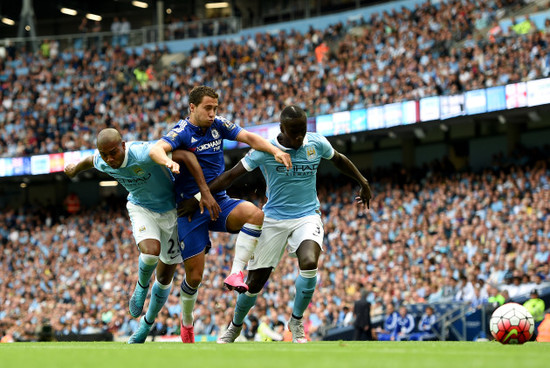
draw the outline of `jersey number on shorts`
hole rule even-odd
[[[168,254],[172,254],[175,253],[174,250],[174,248],[176,244],[174,240],[173,239],[169,239],[170,249],[169,247]]]
[[[319,225],[317,225],[316,229],[313,233],[314,236],[316,236],[320,235],[321,229]]]

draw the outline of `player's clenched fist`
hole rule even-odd
[[[71,163],[66,166],[64,170],[65,174],[70,178],[73,178],[76,174],[76,165],[73,163]]]

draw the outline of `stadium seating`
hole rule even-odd
[[[324,31],[312,30],[304,34],[289,29],[278,34],[263,33],[242,40],[200,44],[187,55],[182,65],[162,65],[161,60],[170,50],[145,50],[140,55],[107,44],[85,51],[60,50],[46,55],[32,54],[22,49],[7,47],[5,59],[0,60],[0,89],[4,96],[0,108],[0,156],[9,157],[93,148],[95,133],[103,127],[111,125],[122,130],[125,140],[156,140],[180,118],[187,105],[187,94],[192,86],[203,83],[220,90],[223,115],[242,126],[276,122],[282,106],[291,102],[302,104],[311,116],[419,98],[437,94],[450,94],[473,89],[549,76],[550,55],[540,52],[538,57],[532,57],[530,51],[549,44],[550,33],[538,30],[525,35],[508,34],[491,43],[487,37],[471,38],[475,28],[470,26],[480,15],[489,21],[504,19],[521,4],[521,0],[501,0],[497,2],[458,1],[442,2],[435,5],[427,2],[411,11],[404,8],[399,12],[374,14],[369,18],[328,25]],[[315,50],[323,41],[328,47],[328,53],[318,61]],[[501,54],[518,53],[513,67]],[[463,21],[453,23],[456,13]],[[473,56],[473,64],[464,62]],[[139,82],[136,75],[144,76]],[[76,90],[75,99],[70,95]]]
[[[425,301],[409,303],[410,290],[431,300],[437,315],[455,317],[456,301],[436,301],[449,290],[451,298],[468,305],[472,302],[471,288],[486,300],[486,283],[475,282],[482,279],[494,282],[502,289],[509,287],[504,280],[507,273],[525,277],[527,290],[531,290],[537,279],[550,280],[548,256],[545,252],[515,253],[527,245],[523,238],[529,228],[517,226],[530,218],[534,230],[542,235],[534,244],[542,251],[548,244],[548,202],[550,176],[547,159],[550,155],[532,152],[527,157],[547,157],[543,160],[528,162],[523,166],[502,166],[496,171],[487,170],[482,173],[465,172],[448,176],[433,172],[426,176],[417,176],[415,180],[424,183],[419,191],[411,191],[408,183],[401,187],[394,184],[391,191],[383,190],[394,180],[376,173],[373,188],[378,194],[369,211],[364,214],[351,203],[354,187],[328,177],[319,179],[319,191],[326,235],[318,288],[308,311],[310,337],[320,339],[332,328],[349,327],[352,320],[344,309],[350,309],[363,287],[372,306],[374,324],[388,303],[406,304],[411,311],[422,313]],[[45,317],[58,334],[111,332],[116,340],[127,337],[138,326],[126,311],[129,294],[134,284],[137,254],[122,198],[120,203],[112,200],[90,209],[83,209],[78,215],[66,217],[61,207],[30,207],[25,210],[7,209],[0,214],[0,267],[7,271],[0,275],[0,331],[16,335],[21,341],[36,338],[34,332]],[[232,259],[234,236],[212,233],[213,248],[209,255],[195,318],[210,314],[216,326],[225,326],[235,296],[223,290],[223,282]],[[296,261],[284,257],[253,311],[254,316],[270,315],[274,321],[284,321],[290,314],[294,278],[297,272]],[[177,335],[179,305],[176,286],[158,319],[158,334]],[[530,183],[518,201],[501,201],[498,188],[510,188],[510,171],[516,179]],[[514,228],[519,238],[511,238],[507,249],[492,246],[494,238],[507,233]],[[459,197],[467,209],[482,197],[481,206],[458,217],[453,207]],[[417,262],[413,255],[419,252],[438,260],[432,268]],[[488,257],[482,260],[469,253],[472,246],[462,246],[471,241],[477,246],[476,252],[487,252]],[[433,203],[440,203],[440,215],[423,216]],[[262,205],[261,190],[250,187],[252,201]],[[456,281],[453,275],[473,275],[473,283]],[[491,230],[477,220],[481,215],[494,220]],[[484,234],[485,242],[468,238],[471,233]],[[447,222],[450,232],[437,231],[437,224]],[[407,230],[410,223],[424,223],[414,232]],[[460,245],[448,249],[441,244],[452,240]],[[389,261],[395,254],[399,254],[399,266]],[[444,180],[447,189],[444,197],[440,187]],[[179,271],[174,286],[183,279]],[[477,187],[482,177],[489,180]],[[548,290],[548,286],[539,288],[543,294]],[[439,248],[427,247],[440,242]],[[426,241],[418,242],[418,233]],[[515,262],[505,262],[515,256]]]

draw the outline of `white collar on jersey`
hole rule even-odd
[[[279,143],[279,142],[276,136],[275,141],[275,145],[279,148],[284,151],[286,150],[290,150],[293,148],[290,148],[286,147]],[[304,138],[303,142],[302,147],[306,145],[308,143],[308,139],[307,134]]]
[[[122,164],[121,164],[120,168],[123,168],[127,166],[128,159],[128,155],[129,147],[131,142],[126,142],[125,145],[125,157]]]

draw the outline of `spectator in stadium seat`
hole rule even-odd
[[[267,342],[270,341],[282,341],[283,337],[281,333],[275,331],[270,320],[268,316],[261,317],[256,336],[257,341]]]
[[[408,340],[415,341],[433,340],[436,336],[433,330],[435,326],[437,318],[432,307],[428,305],[425,310],[419,322],[418,327],[418,332],[414,332],[409,334]]]
[[[80,212],[81,206],[81,204],[80,199],[76,193],[72,192],[70,192],[67,196],[64,201],[65,208],[67,213],[70,215],[74,215]]]
[[[119,43],[121,47],[125,47],[128,45],[129,41],[131,28],[131,24],[130,23],[126,17],[122,17],[121,19],[120,26],[120,32]]]
[[[120,41],[120,36],[121,24],[118,17],[114,16],[112,24],[111,22],[110,30],[112,34],[112,46],[115,47],[119,45]]]
[[[396,329],[399,315],[395,310],[394,304],[390,303],[386,305],[386,311],[384,317],[384,321],[383,328],[378,327],[376,330],[377,341],[391,341],[395,339],[394,333]]]
[[[224,284],[231,290],[235,289],[241,293],[249,289],[244,282],[243,271],[255,248],[262,230],[263,212],[251,202],[229,198],[224,190],[215,190],[215,195],[221,209],[219,218],[212,218],[211,214],[201,212],[195,207],[193,211],[178,215],[178,233],[180,241],[185,244],[182,250],[185,272],[185,278],[181,286],[180,296],[182,307],[182,343],[194,343],[193,312],[205,266],[205,256],[211,246],[209,231],[232,232],[239,233],[235,246],[235,257],[230,275],[224,280]],[[149,156],[156,162],[169,168],[172,172],[179,173],[179,165],[171,160],[166,154],[179,148],[192,150],[197,156],[208,182],[217,177],[224,171],[223,138],[245,143],[259,152],[267,152],[287,169],[292,166],[289,155],[257,134],[248,132],[216,114],[218,107],[218,94],[211,87],[197,86],[190,92],[189,103],[190,109],[189,116],[183,119],[154,145]],[[184,175],[177,175],[174,183],[177,201],[181,203],[187,201],[196,202],[197,184],[191,181]]]
[[[494,285],[489,285],[488,289],[489,297],[486,302],[489,303],[495,309],[504,304],[505,299],[504,297]]]
[[[289,153],[294,160],[293,169],[287,170],[266,153],[252,150],[234,167],[214,180],[210,185],[213,191],[228,188],[235,179],[259,167],[266,181],[268,202],[263,209],[265,215],[262,235],[258,241],[259,246],[248,264],[248,291],[238,297],[232,322],[226,333],[218,339],[218,343],[232,343],[241,332],[244,319],[255,303],[258,295],[268,280],[273,270],[279,263],[285,249],[298,260],[299,275],[295,282],[296,290],[292,313],[288,325],[295,343],[306,343],[303,316],[311,300],[317,284],[318,261],[323,248],[324,231],[319,209],[320,205],[316,190],[317,168],[322,159],[330,160],[339,171],[353,179],[360,187],[360,192],[356,198],[357,203],[368,208],[372,195],[368,181],[348,158],[334,149],[325,137],[319,134],[307,132],[307,113],[297,105],[288,105],[281,113],[280,133],[271,143]]]
[[[395,329],[392,334],[391,341],[399,341],[408,339],[409,335],[415,328],[415,324],[414,317],[407,310],[406,306],[400,306],[397,320]]]
[[[533,289],[530,293],[530,298],[523,305],[531,314],[535,322],[535,340],[536,338],[536,332],[539,326],[544,319],[545,311],[545,303],[539,296],[537,289]]]
[[[93,168],[109,174],[123,185],[129,192],[127,208],[132,222],[135,241],[140,250],[138,280],[129,303],[130,314],[135,318],[140,317],[149,288],[150,278],[157,268],[156,281],[152,289],[152,298],[145,316],[141,318],[139,329],[129,339],[128,343],[144,343],[157,315],[167,299],[171,288],[173,275],[178,264],[182,262],[176,228],[176,215],[173,187],[171,177],[167,169],[150,160],[149,153],[154,144],[145,142],[133,142],[126,144],[117,130],[108,128],[101,131],[97,137],[97,145],[98,153],[83,159],[77,164],[69,164],[65,169],[66,176],[72,178],[83,171]],[[211,211],[217,206],[206,186],[206,182],[194,155],[188,152],[178,151],[173,154],[173,159],[179,159],[185,162],[190,172],[194,176]]]

